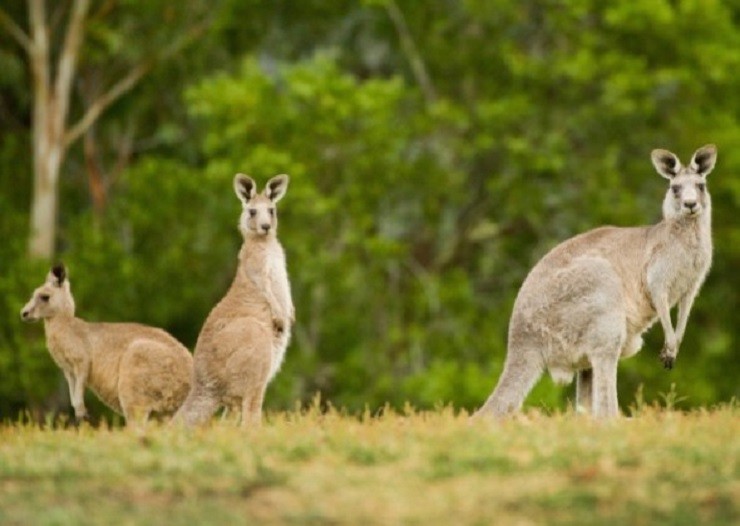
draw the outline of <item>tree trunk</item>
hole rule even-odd
[[[94,100],[76,124],[68,129],[67,122],[71,98],[71,91],[76,72],[77,61],[84,36],[85,22],[90,6],[90,0],[73,0],[70,6],[66,32],[56,67],[55,75],[52,75],[50,44],[50,28],[47,20],[45,0],[27,0],[28,4],[30,34],[26,34],[0,6],[0,23],[28,54],[33,86],[33,139],[34,179],[29,238],[29,253],[31,257],[49,260],[53,257],[55,245],[59,173],[69,146],[85,133],[88,129],[110,105],[134,87],[158,61],[174,55],[200,36],[210,26],[210,19],[206,18],[197,24],[161,52],[145,59],[101,96]],[[101,192],[98,204],[101,209],[104,204],[105,194]],[[130,151],[120,159],[127,160]]]
[[[52,81],[49,42],[49,31],[44,0],[29,0],[29,17],[31,37],[28,49],[34,89],[33,133],[34,178],[29,243],[30,257],[49,260],[53,257],[55,247],[59,173],[66,153],[65,128],[76,64],[84,30],[84,22],[89,6],[89,0],[75,0],[71,8],[69,21],[55,77]]]
[[[34,177],[29,246],[29,253],[31,257],[49,260],[54,256],[55,242],[59,173],[65,152],[59,141],[53,137],[54,133],[53,119],[48,118],[43,122],[34,124]]]
[[[48,32],[46,26],[45,6],[43,0],[30,0],[29,5],[29,20],[31,31],[31,43],[28,49],[34,90],[33,115],[33,135],[34,183],[31,209],[31,225],[29,241],[29,254],[33,257],[49,259],[53,256],[54,227],[56,212],[56,182],[51,179],[52,175],[49,169],[50,151],[52,142],[49,137],[50,127],[49,115],[51,111],[50,103],[52,98],[50,83]]]

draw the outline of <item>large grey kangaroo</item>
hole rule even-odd
[[[504,370],[494,391],[476,415],[502,416],[520,409],[524,399],[546,368],[557,383],[570,383],[577,373],[576,405],[599,419],[618,416],[617,385],[617,364],[619,359],[630,357],[639,351],[643,343],[641,335],[659,319],[664,332],[665,342],[660,357],[666,369],[673,367],[686,327],[692,304],[710,268],[712,256],[711,221],[711,202],[705,179],[716,163],[717,151],[715,145],[706,145],[695,152],[687,166],[683,166],[675,154],[659,148],[652,152],[652,161],[659,174],[670,181],[663,203],[663,219],[657,225],[626,228],[608,226],[595,229],[572,238],[555,247],[538,262],[526,278],[517,296],[509,326],[508,347]],[[677,328],[672,325],[670,310],[678,303]]]

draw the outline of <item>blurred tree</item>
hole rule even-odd
[[[104,28],[103,20],[115,6],[116,2],[104,2],[89,20],[90,0],[74,0],[69,8],[62,38],[55,34],[56,26],[65,18],[64,4],[57,5],[52,17],[48,16],[45,0],[28,0],[29,29],[28,33],[6,12],[0,9],[0,22],[26,53],[33,86],[33,107],[32,136],[34,167],[33,174],[33,198],[31,206],[31,228],[29,242],[29,255],[49,261],[53,254],[56,235],[57,201],[59,174],[69,147],[87,131],[110,105],[134,87],[156,62],[177,52],[203,32],[203,24],[188,29],[165,49],[138,58],[136,63],[126,74],[107,89],[90,100],[78,121],[69,127],[68,120],[80,54],[85,40],[86,28],[90,25],[109,38],[131,40],[135,35],[114,34],[112,29]],[[101,202],[104,189],[99,179],[93,179],[91,186],[97,204]],[[55,45],[60,37],[63,41],[56,54]],[[90,150],[92,142],[86,140],[86,151]]]

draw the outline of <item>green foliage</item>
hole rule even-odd
[[[650,166],[649,153],[653,147],[668,147],[685,159],[699,145],[716,142],[720,160],[709,181],[713,197],[715,262],[693,311],[676,369],[668,374],[660,367],[661,330],[651,330],[642,353],[620,365],[620,399],[626,408],[641,384],[646,401],[677,390],[679,407],[704,405],[738,396],[736,358],[740,231],[734,216],[740,202],[740,154],[734,146],[740,141],[740,11],[732,1],[508,2],[468,1],[397,2],[405,25],[393,23],[388,2],[217,2],[188,11],[171,8],[170,3],[128,1],[89,27],[81,74],[84,79],[116,77],[119,66],[108,68],[112,54],[126,66],[171,41],[174,32],[206,12],[211,23],[197,45],[155,69],[149,80],[115,105],[94,131],[109,191],[103,211],[92,211],[88,183],[90,159],[73,147],[62,177],[59,254],[68,264],[80,316],[96,320],[134,320],[165,327],[192,348],[204,318],[232,280],[240,238],[236,228],[239,206],[230,186],[233,174],[244,171],[263,183],[278,172],[291,174],[290,190],[280,206],[280,238],[286,248],[298,319],[284,368],[268,391],[267,407],[287,408],[319,391],[334,404],[357,410],[410,401],[424,408],[446,401],[467,408],[479,406],[494,386],[505,356],[507,324],[516,292],[531,266],[551,247],[574,234],[603,224],[634,225],[658,221],[665,183]],[[40,328],[19,325],[15,315],[47,269],[24,258],[30,185],[28,82],[11,47],[0,53],[6,72],[0,88],[0,160],[2,224],[0,299],[9,314],[0,326],[0,415],[7,416],[25,406],[40,408],[57,392],[59,374],[44,351]],[[530,396],[529,404],[561,408],[572,394],[543,379]],[[132,138],[132,156],[118,176],[114,173],[125,137]],[[434,95],[418,88],[418,62],[428,72]],[[131,39],[137,31],[152,38]]]
[[[203,132],[204,173],[222,181],[222,188],[228,191],[231,174],[242,170],[263,180],[277,172],[291,173],[290,191],[282,207],[280,237],[287,250],[300,321],[294,335],[299,348],[282,376],[293,381],[278,381],[275,389],[289,392],[283,403],[319,389],[338,404],[358,408],[367,403],[377,405],[388,399],[400,404],[409,395],[401,389],[402,378],[410,372],[422,372],[435,347],[450,356],[459,322],[435,322],[433,318],[444,318],[448,310],[467,304],[470,298],[469,281],[455,269],[450,269],[448,282],[446,274],[432,275],[427,267],[439,263],[417,260],[411,252],[415,245],[426,244],[430,259],[452,242],[445,233],[448,211],[458,205],[465,191],[463,175],[445,165],[446,149],[435,126],[445,126],[446,115],[425,116],[420,98],[398,78],[359,81],[321,54],[311,61],[280,67],[270,75],[255,60],[247,60],[235,76],[220,75],[191,89],[186,96]]]

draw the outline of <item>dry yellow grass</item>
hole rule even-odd
[[[0,524],[448,524],[735,524],[739,523],[740,481],[738,466],[740,426],[737,409],[732,405],[711,410],[686,413],[647,409],[632,417],[603,425],[573,414],[546,416],[535,412],[503,423],[473,422],[449,409],[432,412],[352,417],[333,411],[323,414],[317,411],[271,414],[260,430],[245,433],[224,422],[193,432],[167,427],[149,427],[144,433],[118,429],[44,430],[34,426],[5,426],[0,429]]]

